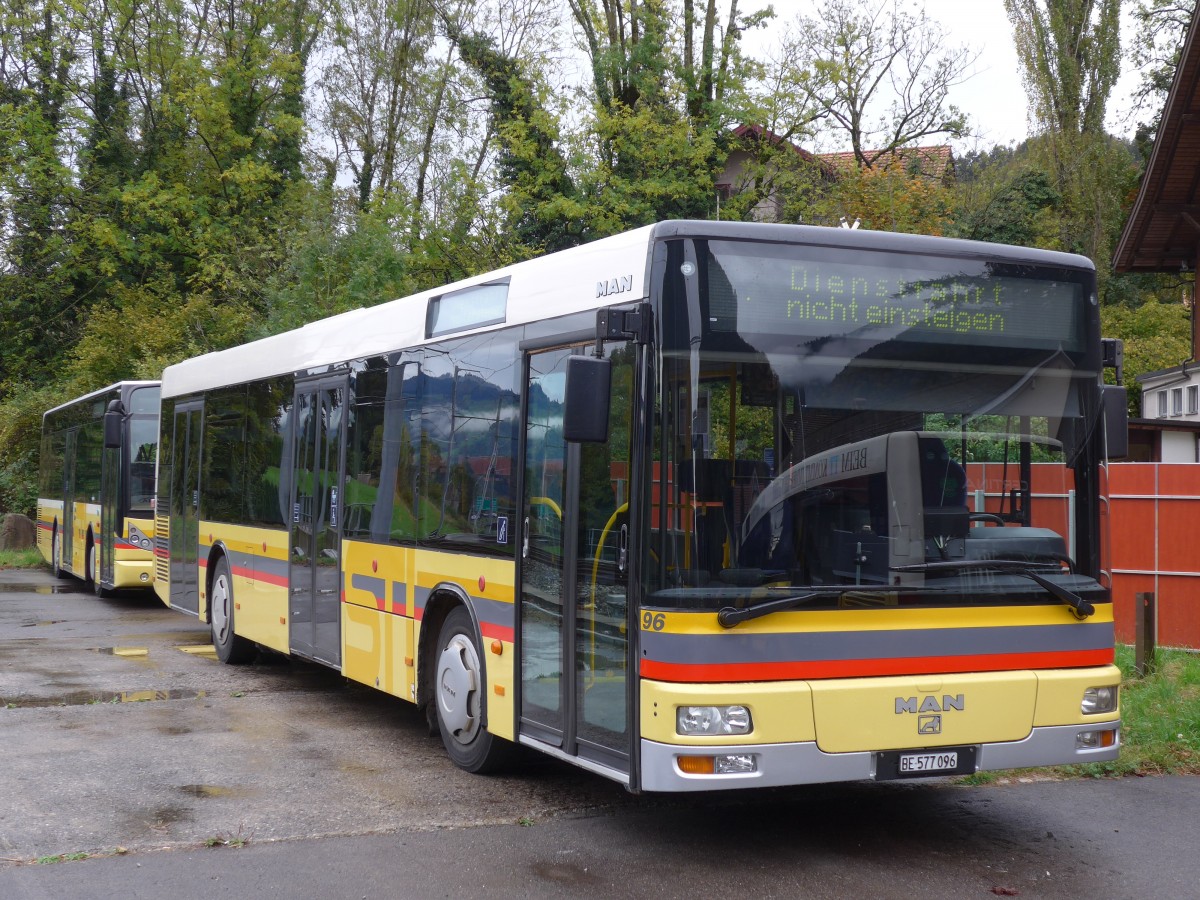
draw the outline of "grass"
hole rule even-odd
[[[1095,777],[1108,776],[1170,774],[1200,774],[1200,654],[1177,650],[1157,650],[1157,669],[1145,678],[1138,678],[1134,670],[1134,648],[1126,645],[1117,645],[1117,662],[1123,673],[1121,698],[1122,726],[1122,746],[1120,758],[1110,763],[1062,767],[1063,773]]]
[[[1122,747],[1119,758],[1110,762],[1018,770],[1017,776],[1056,778],[1089,777],[1093,778],[1174,774],[1200,774],[1200,653],[1158,649],[1156,670],[1144,678],[1139,678],[1134,669],[1135,655],[1133,646],[1117,645],[1116,661],[1123,674],[1120,699]],[[962,780],[966,783],[989,783],[1007,779],[1012,773],[985,772]]]
[[[0,550],[0,569],[21,568],[36,568],[43,565],[44,561],[39,550],[35,547],[25,550]]]

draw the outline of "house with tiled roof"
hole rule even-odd
[[[793,183],[803,185],[803,190],[820,191],[823,186],[833,184],[844,174],[860,166],[854,152],[814,154],[761,126],[743,125],[734,130],[735,148],[728,156],[724,170],[716,184],[719,202],[724,203],[750,190],[762,195],[755,201],[751,214],[754,221],[781,222],[786,201],[790,199],[780,187],[780,174],[785,167],[808,176]],[[952,182],[954,175],[954,158],[949,144],[925,147],[908,147],[887,151],[865,151],[864,156],[874,166],[886,165],[894,157],[910,171],[944,183]]]
[[[948,144],[934,146],[904,147],[884,151],[872,150],[863,151],[863,155],[873,168],[885,166],[895,159],[910,173],[917,174],[948,184],[954,180],[954,161],[952,148]],[[845,171],[858,168],[860,164],[854,151],[821,154],[817,157],[837,171]]]

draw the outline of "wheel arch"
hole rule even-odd
[[[229,561],[231,579],[233,572],[231,553],[223,540],[218,540],[211,545],[206,559],[204,584],[205,596],[204,615],[201,620],[211,625],[212,621],[210,600],[212,589],[212,584],[218,562],[222,559]]]
[[[487,665],[482,648],[482,639],[479,620],[469,595],[460,585],[452,582],[442,582],[433,588],[426,602],[422,618],[417,650],[417,707],[425,709],[433,698],[437,642],[445,620],[456,607],[464,607],[471,621],[485,685],[487,678]],[[487,704],[485,699],[482,710],[483,726],[487,724]]]

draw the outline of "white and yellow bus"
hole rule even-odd
[[[209,621],[220,658],[237,663],[263,648],[315,661],[426,709],[455,763],[473,772],[493,769],[517,742],[643,791],[680,791],[970,773],[980,770],[1115,759],[1120,717],[1111,599],[1102,557],[1103,389],[1094,266],[1074,255],[907,235],[756,223],[665,222],[169,367],[163,376],[155,586],[165,603]]]
[[[114,384],[49,410],[43,416],[37,520],[39,550],[57,575],[67,573],[83,579],[100,595],[113,588],[150,588],[153,578],[155,474],[158,441],[159,381],[127,381]]]

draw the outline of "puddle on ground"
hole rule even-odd
[[[211,642],[211,632],[205,627],[204,629],[151,631],[125,635],[128,640],[135,641],[166,641],[179,644],[202,644],[206,642]]]
[[[5,583],[0,585],[0,592],[13,592],[47,594],[84,593],[86,588],[81,583],[78,587],[63,584],[43,585]]]
[[[0,706],[11,709],[16,708],[35,708],[148,702],[205,698],[209,692],[183,689],[173,689],[163,691],[149,690],[113,692],[80,691],[67,693],[52,697],[32,697],[0,698]]]
[[[47,620],[43,621],[23,623],[20,627],[31,627],[50,626],[60,624],[62,624],[68,620]]]

